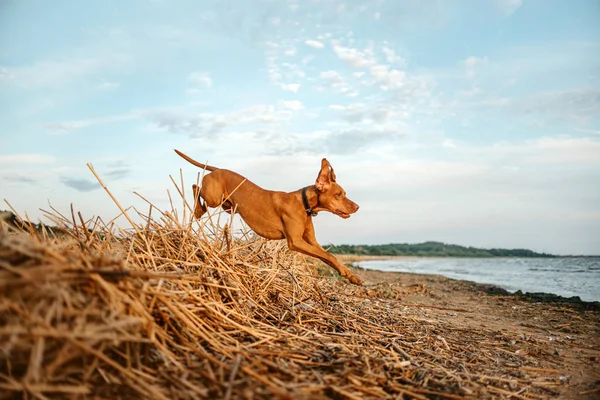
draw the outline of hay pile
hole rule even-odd
[[[56,213],[49,215],[61,229],[51,234],[44,229],[27,233],[9,232],[7,227],[0,228],[0,398],[191,399],[215,398],[278,399],[372,399],[546,398],[549,393],[526,377],[527,372],[536,370],[537,358],[544,357],[534,343],[523,356],[508,350],[515,338],[500,332],[460,330],[431,319],[420,308],[398,307],[392,287],[357,288],[335,279],[319,277],[314,266],[302,257],[289,251],[283,241],[266,241],[247,232],[233,238],[227,226],[220,229],[216,214],[202,224],[188,222],[185,211],[180,218],[175,210],[163,212],[153,210],[129,231],[116,231],[110,222],[86,221],[75,213],[69,218]]]

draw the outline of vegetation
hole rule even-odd
[[[329,247],[329,252],[333,254],[344,254],[394,256],[412,256],[435,257],[555,257],[554,255],[543,253],[539,253],[526,249],[482,249],[473,247],[469,247],[432,241],[417,244],[395,243],[379,245],[341,245]]]
[[[333,254],[349,254],[373,256],[410,256],[433,257],[547,257],[556,257],[555,255],[544,253],[539,253],[526,249],[500,249],[496,248],[488,249],[482,249],[473,247],[469,247],[432,241],[417,244],[395,243],[376,245],[348,245],[344,244],[336,246],[332,245],[328,251]],[[39,231],[45,230],[50,234],[56,236],[62,233],[60,228],[40,223],[35,224],[27,221],[22,221],[10,211],[4,211],[0,210],[0,219],[12,226],[22,228],[30,231]],[[93,232],[89,228],[88,232]]]
[[[228,226],[215,224],[225,213],[221,210],[201,221],[190,221],[191,206],[183,199],[184,208],[163,211],[152,204],[147,215],[137,212],[144,223],[134,224],[124,209],[120,209],[132,226],[121,230],[97,217],[86,221],[79,213],[46,215],[56,226],[57,236],[48,234],[47,225],[35,226],[19,217],[0,218],[0,382],[0,399],[247,399],[410,399],[508,398],[547,399],[547,384],[556,395],[565,384],[557,380],[542,380],[536,376],[562,366],[562,359],[551,354],[557,344],[528,337],[526,343],[521,332],[502,331],[484,324],[465,329],[458,318],[443,319],[449,308],[398,302],[413,289],[398,282],[360,287],[316,274],[314,261],[288,250],[285,241],[268,241],[246,231],[234,236]],[[183,194],[183,182],[176,191]]]

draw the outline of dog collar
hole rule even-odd
[[[309,206],[308,201],[306,194],[307,188],[309,187],[304,187],[302,190],[302,199],[305,210],[308,216],[317,216],[318,213],[316,212]]]

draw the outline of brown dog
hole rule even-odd
[[[199,219],[207,210],[207,206],[213,208],[220,206],[229,213],[233,210],[241,216],[251,229],[264,238],[275,240],[287,239],[289,249],[320,259],[338,271],[340,275],[357,285],[362,285],[362,281],[332,255],[325,251],[316,240],[312,218],[318,211],[329,211],[343,218],[347,218],[358,210],[359,206],[347,198],[344,189],[336,183],[336,177],[333,169],[327,160],[323,157],[320,171],[315,184],[290,193],[266,190],[258,186],[235,172],[202,164],[175,149],[177,154],[194,165],[211,172],[203,177],[201,188],[194,184],[193,190],[196,201],[194,216]]]

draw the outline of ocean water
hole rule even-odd
[[[437,274],[452,278],[497,285],[511,292],[519,290],[526,292],[542,292],[551,293],[567,297],[578,296],[585,301],[600,301],[600,257],[567,257],[563,258],[395,258],[383,260],[362,261],[355,264],[365,269],[398,272],[409,272],[427,274]]]

